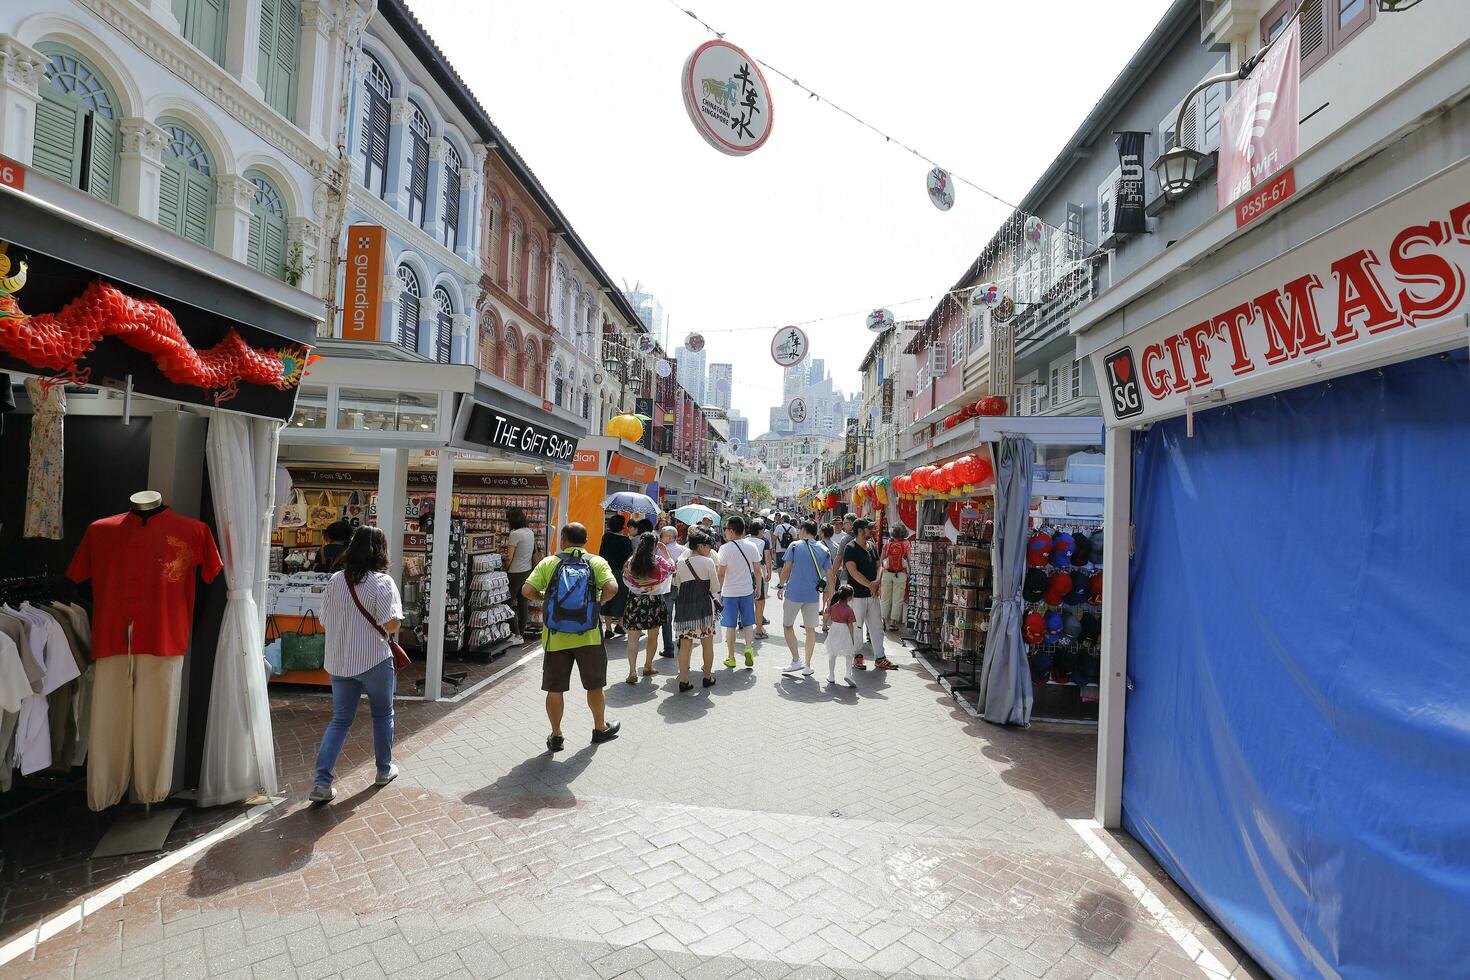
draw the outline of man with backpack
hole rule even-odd
[[[774,535],[776,558],[776,568],[783,567],[787,550],[798,538],[798,532],[791,522],[789,514],[782,513],[777,516],[777,522],[772,530]]]
[[[521,591],[527,599],[543,602],[543,690],[552,731],[546,743],[552,753],[565,747],[560,725],[564,711],[564,695],[570,689],[571,671],[575,662],[594,719],[593,744],[615,739],[621,725],[605,721],[606,653],[599,625],[602,604],[616,596],[619,587],[607,560],[586,552],[587,530],[581,523],[569,523],[561,529],[559,554],[546,557],[534,568]]]

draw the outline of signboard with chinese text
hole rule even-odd
[[[780,328],[776,331],[771,343],[771,354],[776,363],[784,368],[794,366],[802,361],[807,355],[809,348],[807,335],[801,327],[792,325]]]
[[[771,133],[772,108],[769,88],[755,60],[738,47],[723,40],[711,40],[698,47],[684,63],[681,78],[684,103],[691,120],[702,137],[713,147],[728,155],[743,156],[761,147]]]

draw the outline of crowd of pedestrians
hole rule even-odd
[[[525,622],[527,601],[542,603],[542,684],[551,731],[546,744],[553,753],[565,747],[562,722],[574,666],[593,718],[592,743],[617,738],[620,723],[607,720],[605,701],[609,646],[624,638],[628,685],[659,674],[655,653],[676,659],[679,693],[692,692],[691,661],[696,643],[701,650],[701,686],[714,687],[716,640],[723,631],[726,669],[755,668],[756,640],[767,638],[766,602],[775,595],[790,659],[782,674],[811,679],[819,632],[826,634],[828,684],[856,687],[855,670],[896,668],[885,654],[884,630],[901,624],[910,549],[902,526],[880,550],[870,521],[850,515],[827,525],[778,513],[768,518],[728,514],[718,529],[711,518],[687,528],[668,519],[609,515],[596,555],[587,551],[588,529],[576,522],[563,526],[556,553],[541,557],[522,515],[513,511],[505,564],[514,589],[517,625]],[[334,711],[318,757],[314,803],[332,800],[335,764],[362,693],[367,693],[373,720],[379,784],[398,775],[392,760],[393,636],[404,614],[396,583],[387,573],[386,538],[376,528],[364,527],[334,556],[338,570],[328,588],[326,668],[332,676]]]

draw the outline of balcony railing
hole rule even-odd
[[[1093,278],[1089,266],[1078,266],[1063,275],[1044,291],[1039,302],[1030,305],[1016,317],[1014,329],[1015,343],[1015,354],[1018,358],[1032,348],[1051,339],[1057,332],[1064,330],[1072,311],[1093,297]]]

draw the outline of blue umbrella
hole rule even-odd
[[[621,513],[630,513],[643,516],[654,517],[659,513],[659,506],[647,494],[632,492],[617,492],[603,499],[600,506],[606,511]]]
[[[687,525],[694,525],[699,523],[706,517],[711,518],[715,526],[720,526],[723,522],[721,516],[710,508],[697,504],[689,504],[675,510],[673,516],[678,520]]]

